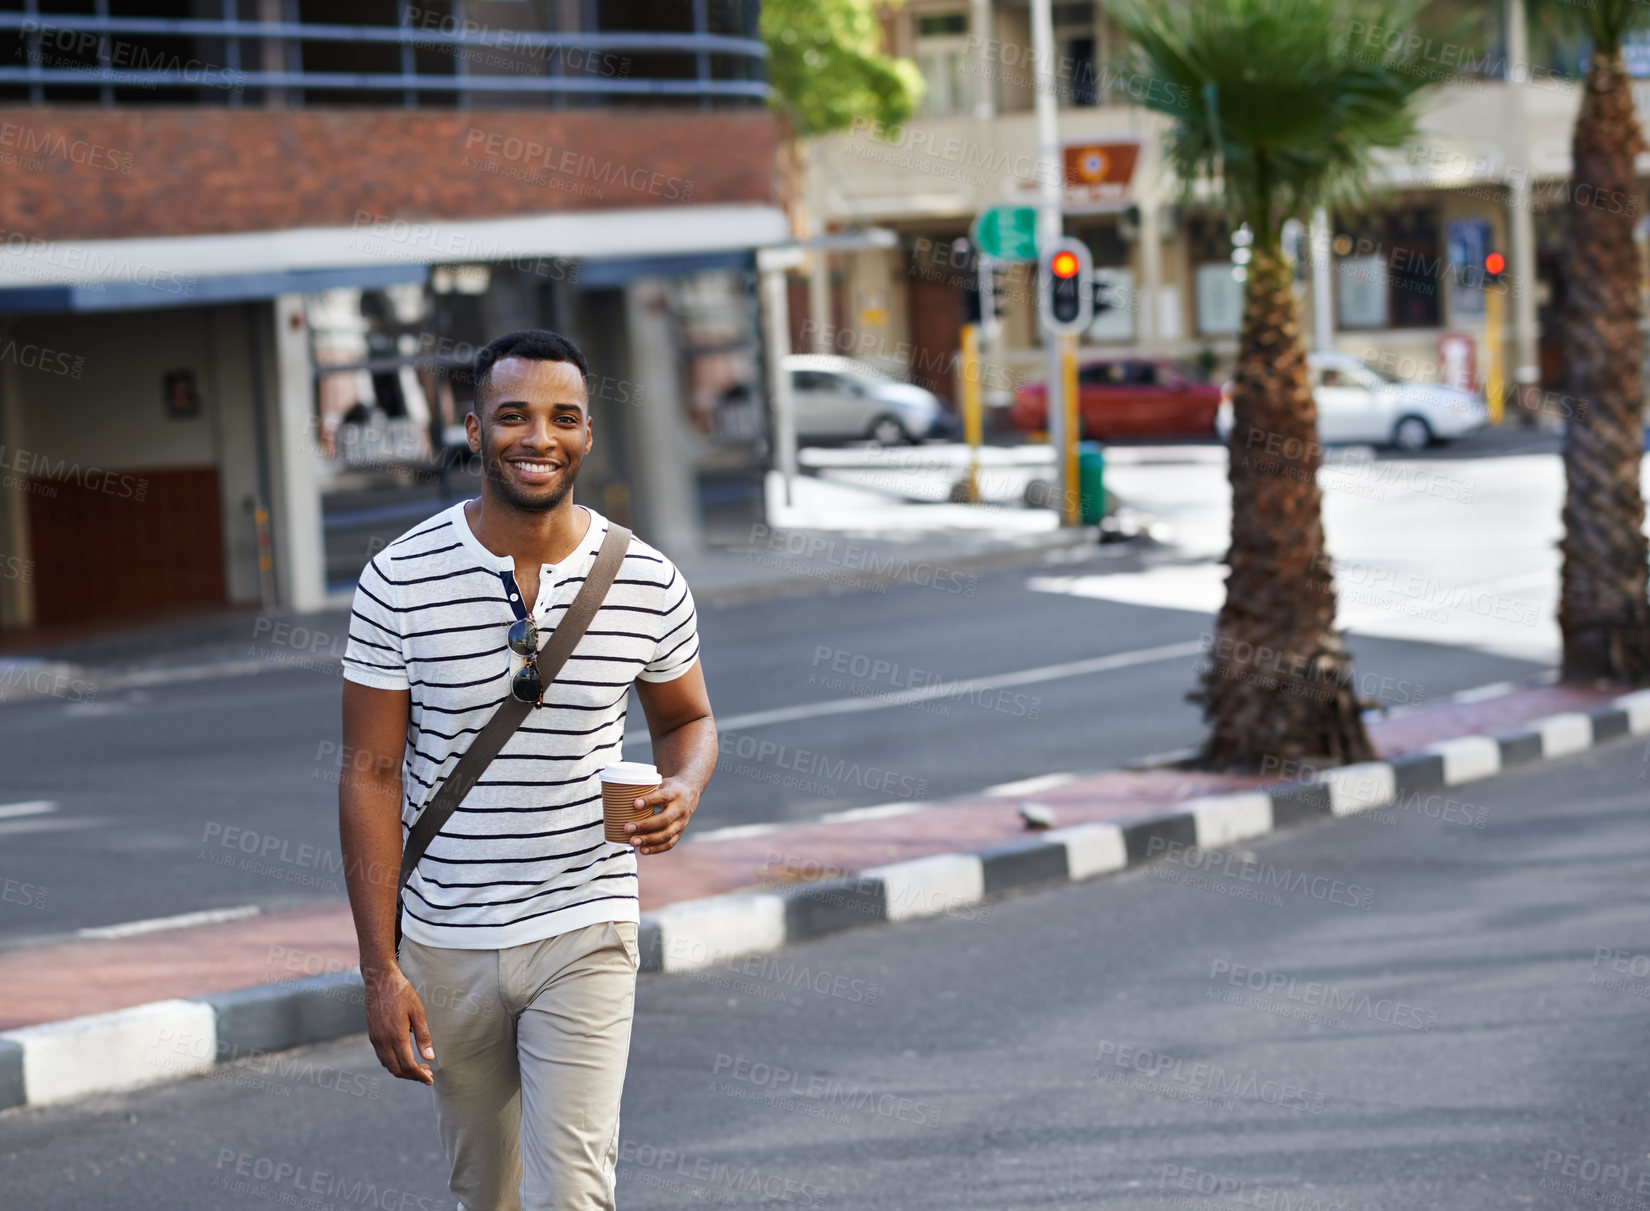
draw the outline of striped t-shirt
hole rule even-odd
[[[622,759],[628,689],[635,679],[664,682],[686,673],[699,655],[695,609],[685,579],[660,552],[633,537],[616,579],[578,646],[544,695],[543,707],[530,714],[449,819],[410,878],[401,911],[404,935],[424,945],[465,949],[496,949],[533,942],[595,923],[639,920],[637,870],[633,849],[603,838],[599,770]],[[365,686],[411,692],[402,817],[404,836],[440,781],[509,693],[509,680],[523,662],[506,647],[508,628],[527,612],[518,595],[512,557],[490,553],[472,533],[461,503],[412,529],[373,558],[359,578],[343,675]],[[533,617],[547,638],[585,580],[608,527],[608,520],[588,509],[591,521],[586,536],[560,565],[543,565]]]

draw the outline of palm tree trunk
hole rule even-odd
[[[1566,388],[1581,404],[1566,420],[1564,447],[1567,493],[1564,507],[1563,578],[1559,620],[1563,636],[1563,676],[1566,681],[1640,683],[1650,677],[1650,606],[1647,602],[1647,549],[1640,472],[1643,450],[1642,342],[1639,330],[1639,260],[1632,233],[1639,206],[1633,159],[1645,147],[1621,54],[1593,55],[1572,142],[1573,166],[1566,247]]]
[[[1361,719],[1349,656],[1333,631],[1337,603],[1325,549],[1317,475],[1321,456],[1290,267],[1276,251],[1256,249],[1248,270],[1241,341],[1233,384],[1234,425],[1228,448],[1233,511],[1227,592],[1198,695],[1212,729],[1202,752],[1202,764],[1217,769],[1274,770],[1288,760],[1330,765],[1370,759],[1374,753]]]

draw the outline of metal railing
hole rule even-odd
[[[113,87],[219,90],[231,94],[227,104],[235,105],[246,88],[280,93],[282,104],[302,104],[302,90],[403,94],[403,104],[417,105],[419,93],[457,93],[460,106],[471,93],[520,93],[587,96],[765,100],[767,49],[760,39],[704,32],[554,32],[492,28],[421,28],[411,22],[412,9],[402,8],[402,25],[337,25],[296,22],[118,17],[36,13],[34,0],[28,0],[25,11],[0,11],[0,33],[21,36],[26,66],[0,66],[0,86],[28,86],[31,101],[43,101],[46,86],[97,87],[104,104],[113,102]],[[300,62],[304,43],[336,43],[400,46],[400,71],[307,70]],[[628,53],[679,57],[691,73],[678,78],[637,78],[630,75]],[[156,39],[209,40],[221,47],[221,64],[197,53],[186,60],[174,50],[154,46]],[[418,70],[414,60],[418,51],[450,51],[454,57],[449,71]],[[260,69],[242,68],[247,42]],[[497,64],[504,55],[506,70],[476,71],[476,65]],[[721,74],[713,72],[713,55],[723,62]]]

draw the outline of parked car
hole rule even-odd
[[[1079,413],[1084,438],[1212,436],[1215,431],[1215,413],[1221,398],[1217,386],[1193,380],[1183,369],[1166,359],[1110,358],[1085,361],[1078,366]],[[1025,384],[1016,390],[1009,414],[1009,426],[1022,431],[1047,431],[1047,384],[1036,382]]]
[[[1412,452],[1487,427],[1488,409],[1481,395],[1440,384],[1405,381],[1383,375],[1349,354],[1325,352],[1308,355],[1309,379],[1317,407],[1319,440],[1324,443],[1370,443]],[[1229,382],[1223,385],[1217,428],[1223,440],[1229,436],[1233,424]]]
[[[838,441],[868,438],[884,446],[920,441],[936,430],[945,414],[940,400],[926,388],[898,381],[867,363],[840,356],[799,354],[787,357],[783,363],[790,378],[794,421],[799,441]]]

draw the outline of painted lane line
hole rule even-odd
[[[718,730],[739,730],[832,715],[858,713],[965,695],[979,691],[1058,680],[1190,656],[1205,650],[1203,642],[1194,640],[1134,651],[1060,663],[978,678],[940,683],[871,697],[824,701],[718,718]],[[627,733],[623,740],[638,742],[649,739],[646,732]]]
[[[76,931],[76,937],[92,939],[117,939],[202,925],[216,924],[249,918],[258,915],[261,910],[256,904],[234,907],[197,911],[169,917],[146,919],[108,926],[83,928]]]
[[[37,800],[0,805],[0,819],[6,819],[47,814],[56,810],[58,805],[55,801]]]
[[[999,784],[985,789],[984,795],[990,797],[1014,797],[1041,793],[1061,787],[1075,780],[1076,775],[1071,773],[1052,773]]]
[[[102,817],[93,818],[71,818],[67,819],[47,818],[22,819],[9,821],[0,821],[0,837],[16,836],[39,833],[81,830],[96,827],[100,827],[106,823],[106,818]]]
[[[900,817],[925,811],[933,805],[925,803],[903,801],[894,803],[842,810],[811,818],[732,826],[711,830],[687,839],[699,843],[727,841],[765,836],[799,827],[821,824],[838,824]]]

